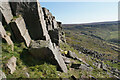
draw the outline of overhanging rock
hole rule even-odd
[[[64,72],[66,73],[67,72],[67,68],[65,64],[63,59],[62,58],[62,57],[55,44],[54,45],[50,42],[52,41],[47,41],[40,40],[36,41],[33,41],[30,46],[30,49],[29,50],[32,55],[36,58],[40,59],[41,60],[45,60],[50,62],[51,63],[56,65],[57,63],[58,68]]]
[[[31,39],[29,35],[28,30],[27,31],[26,26],[24,20],[20,15],[19,18],[13,19],[10,25],[11,25],[12,30],[14,34],[16,41],[20,42],[24,41],[26,44],[28,48],[31,40]]]

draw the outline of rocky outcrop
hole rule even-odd
[[[14,34],[16,40],[15,41],[21,42],[25,42],[28,48],[31,41],[31,38],[30,38],[27,28],[26,30],[26,25],[23,18],[20,16],[18,18],[14,18],[11,23],[10,26],[11,24],[12,31]]]
[[[13,46],[12,47],[12,51],[14,46],[14,45],[9,35],[8,36],[2,24],[2,22],[0,22],[0,35],[8,44],[9,45]]]
[[[56,21],[54,16],[50,13],[48,9],[44,8],[41,7],[39,2],[38,0],[34,0],[34,2],[26,2],[23,0],[18,1],[20,2],[9,2],[3,3],[6,5],[0,5],[0,9],[3,17],[3,19],[2,23],[4,23],[4,25],[8,25],[7,28],[9,25],[12,34],[10,35],[12,35],[11,40],[9,36],[7,36],[6,32],[3,26],[0,26],[1,30],[1,36],[6,40],[8,44],[12,44],[12,41],[15,42],[19,43],[24,42],[29,49],[30,52],[33,56],[34,57],[38,59],[48,61],[51,63],[58,65],[58,68],[62,70],[63,72],[67,72],[67,68],[59,50],[58,49],[60,42],[61,40],[61,42],[65,40],[63,31],[62,32],[62,27],[61,22],[58,22]],[[10,71],[10,72],[12,75],[15,70],[16,65],[15,64],[16,60],[13,56],[8,62],[7,67]]]
[[[9,24],[11,20],[13,17],[11,10],[10,4],[7,2],[4,2],[0,3],[0,12],[3,14],[0,14],[1,15],[3,15],[3,19],[4,18],[6,23]]]
[[[14,57],[11,57],[8,61],[6,65],[6,67],[11,75],[12,74],[13,74],[16,69],[16,61],[17,61],[16,57],[12,56]]]
[[[62,24],[61,26],[62,23],[61,22],[57,22],[54,16],[53,17],[51,11],[50,13],[48,9],[44,8],[42,8],[43,10],[44,15],[44,19],[46,23],[46,27],[50,36],[52,42],[56,44],[57,45],[59,45],[60,42],[66,42],[65,38],[64,33],[62,30]]]
[[[49,41],[37,40],[39,41],[33,41],[30,46],[30,49],[29,50],[32,55],[37,58],[41,60],[44,60],[52,63],[53,64],[57,64],[59,67],[63,72],[67,72],[67,68],[64,62],[60,53],[55,45],[53,46],[51,42]]]
[[[22,15],[24,19],[27,26],[26,26],[28,30],[31,37],[31,39],[36,40],[49,40],[50,38],[48,34],[48,31],[47,31],[45,22],[42,9],[38,0],[36,0],[33,2],[22,2],[23,1],[21,0],[21,2],[11,2],[10,3],[12,10],[12,14],[13,12],[14,16],[17,16]]]

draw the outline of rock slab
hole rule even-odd
[[[39,41],[33,41],[30,46],[30,49],[29,50],[32,55],[37,58],[43,60],[51,62],[53,64],[57,64],[58,66],[58,68],[61,68],[59,69],[66,73],[67,72],[67,68],[65,64],[63,59],[62,58],[62,57],[55,44],[54,45],[50,42],[52,41],[37,40]]]
[[[5,20],[8,25],[13,17],[12,12],[10,6],[8,2],[1,2],[0,5],[0,10],[2,14],[5,19]],[[0,13],[0,15],[1,15],[1,14]]]
[[[20,16],[17,18],[12,20],[11,24],[10,24],[15,37],[16,41],[20,42],[24,41],[26,44],[28,48],[31,41],[31,39],[27,29],[26,30],[26,25],[23,18]]]

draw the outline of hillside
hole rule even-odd
[[[118,29],[119,31],[118,26],[118,22],[116,21],[112,21],[114,22],[105,22],[95,23],[81,24],[66,24],[62,26],[66,26],[63,28],[66,30],[72,30],[70,29],[80,31],[82,35],[83,34],[90,35],[90,36],[98,38],[102,40],[104,40],[110,42],[119,43],[120,44],[118,41]]]
[[[73,80],[80,79],[86,80],[87,79],[119,79],[120,77],[120,70],[119,66],[120,62],[117,58],[119,50],[119,48],[117,44],[116,46],[116,42],[117,36],[113,36],[116,35],[117,28],[110,29],[106,28],[105,29],[109,31],[113,31],[112,35],[107,38],[102,34],[104,31],[99,34],[100,29],[103,30],[100,25],[98,28],[91,25],[86,27],[81,26],[81,27],[74,25],[63,25],[62,27],[62,22],[58,22],[49,10],[44,7],[41,7],[39,1],[35,0],[35,2],[24,2],[24,0],[19,1],[21,2],[3,2],[0,6],[0,12],[2,16],[2,20],[0,22],[0,38],[3,40],[0,44],[2,49],[1,48],[0,61],[0,80],[4,78],[9,79],[20,79],[20,80],[28,78],[38,79],[42,78],[43,79],[60,79],[60,80],[68,78]]]
[[[120,62],[119,57],[120,50],[118,38],[118,22],[99,22],[101,23],[96,23],[80,24],[63,24],[63,28],[65,32],[67,43],[79,51],[81,51],[88,56],[92,56],[105,62],[105,63],[110,65],[114,67],[117,67],[119,69]],[[96,56],[91,54],[96,54],[97,56],[97,54],[100,56],[95,57]]]

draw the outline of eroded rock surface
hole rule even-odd
[[[59,67],[63,72],[67,72],[67,68],[64,62],[60,53],[54,43],[54,46],[50,41],[46,41],[40,40],[38,41],[33,41],[30,46],[30,49],[29,50],[31,54],[35,57],[39,59],[48,61],[52,63],[53,64],[57,64]]]
[[[27,26],[27,28],[32,39],[35,40],[49,40],[50,38],[48,34],[48,31],[47,31],[45,22],[43,13],[42,9],[38,0],[35,0],[35,2],[22,2],[24,0],[21,0],[21,2],[14,2],[10,2],[12,9],[13,14],[16,16],[22,15],[24,19]]]
[[[0,15],[3,15],[4,18],[7,24],[9,24],[11,20],[13,17],[10,5],[8,2],[3,2],[1,3],[0,4],[0,11],[1,11]],[[2,13],[3,14],[1,14],[1,13]]]
[[[19,17],[12,20],[11,24],[10,24],[15,37],[16,41],[21,42],[25,42],[27,46],[28,48],[31,41],[31,39],[27,29],[26,30],[26,25],[23,18],[20,16]]]
[[[12,51],[14,46],[14,45],[9,35],[7,35],[5,30],[2,24],[2,22],[0,22],[0,35],[8,44],[9,45],[13,46],[12,47]]]
[[[12,74],[13,74],[16,69],[16,61],[17,61],[16,57],[12,56],[14,57],[12,57],[9,59],[7,64],[6,65],[6,66],[8,69],[11,75]]]

